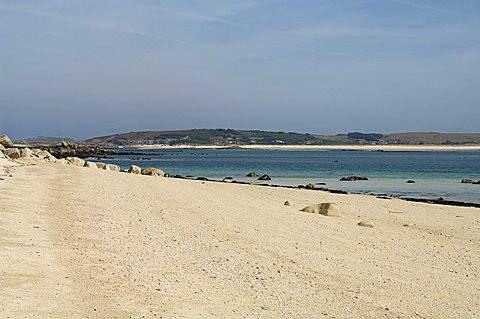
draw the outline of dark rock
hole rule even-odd
[[[256,172],[251,172],[247,174],[246,177],[256,177],[257,176]]]
[[[415,183],[415,181],[413,180],[409,180],[405,183]]]
[[[307,189],[315,189],[315,184],[311,183],[308,184],[304,187]]]
[[[315,183],[315,185],[326,185],[326,183],[322,182],[317,182],[319,183]]]
[[[207,181],[209,180],[205,177],[197,177],[196,180]]]
[[[369,179],[367,177],[355,176],[350,176],[348,177],[344,177],[339,180],[342,181],[364,181]]]
[[[285,201],[284,204],[286,206],[290,206],[290,205],[289,201]]]
[[[476,182],[471,183],[473,184],[478,185],[480,184],[480,180]]]
[[[461,183],[468,183],[472,184],[475,182],[473,180],[469,179],[463,179],[462,178]]]
[[[225,177],[224,180],[233,180],[233,177],[232,177],[228,176],[230,177]]]
[[[265,174],[261,176],[257,179],[260,180],[271,180],[270,176],[269,176],[266,174]]]

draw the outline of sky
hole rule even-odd
[[[131,131],[209,128],[253,129],[331,134],[355,131],[388,133],[409,131],[480,132],[480,0],[240,0],[0,0],[0,130],[15,139],[37,136],[57,136],[83,138]]]

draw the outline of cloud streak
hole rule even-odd
[[[154,33],[146,32],[124,27],[116,25],[81,19],[76,18],[64,15],[57,14],[41,11],[29,9],[8,5],[0,4],[0,10],[14,12],[36,16],[52,19],[65,21],[66,22],[83,25],[88,27],[107,30],[126,34],[148,38],[157,40],[170,42],[178,44],[187,44],[187,42],[182,40]]]

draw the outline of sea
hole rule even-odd
[[[323,150],[269,150],[235,149],[160,149],[156,150],[120,149],[118,155],[103,161],[119,165],[123,170],[134,164],[143,168],[150,167],[160,168],[172,176],[177,175],[221,180],[225,177],[231,177],[235,180],[262,184],[267,182],[247,177],[248,173],[255,172],[259,175],[268,174],[271,178],[270,184],[295,186],[313,183],[324,188],[359,193],[427,199],[440,199],[467,202],[480,204],[480,185],[459,183],[464,178],[480,181],[480,151],[379,151]],[[367,176],[367,181],[344,182],[340,180],[343,176]],[[142,152],[142,155],[125,155],[132,152]],[[406,183],[411,179],[416,183]]]

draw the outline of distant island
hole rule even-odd
[[[123,133],[91,138],[83,141],[75,141],[89,145],[97,145],[105,147],[123,147],[143,145],[168,145],[172,146],[185,145],[207,145],[224,146],[263,145],[383,145],[480,145],[480,133],[453,133],[419,132],[393,133],[389,134],[373,133],[352,132],[344,134],[330,135],[324,135],[290,132],[278,132],[254,130],[212,129],[192,129],[189,130],[153,131],[133,132]],[[61,137],[37,137],[18,141],[30,145],[43,145],[56,143],[63,140],[72,141],[72,139]]]

